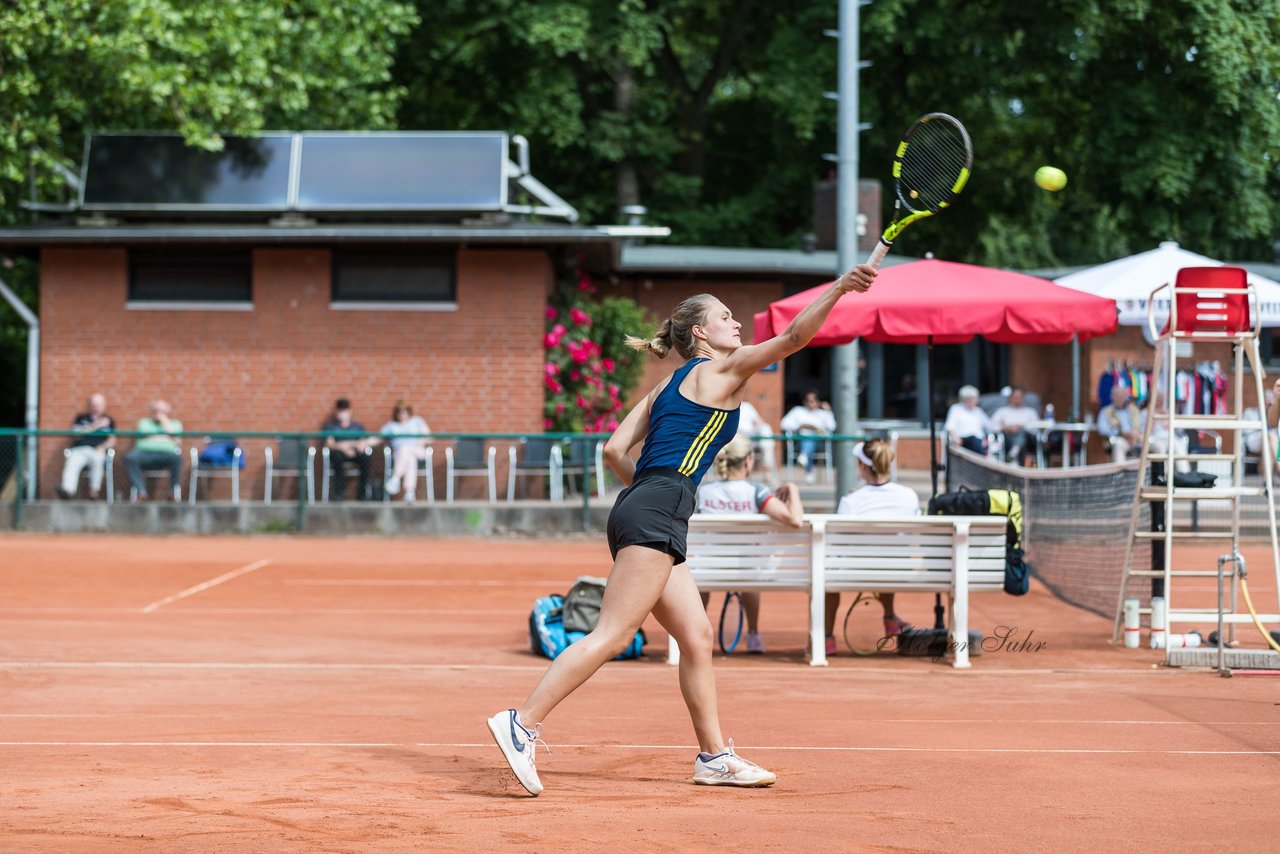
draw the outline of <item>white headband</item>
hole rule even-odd
[[[861,462],[869,468],[875,471],[875,465],[871,458],[866,455],[864,451],[864,442],[858,442],[853,449],[853,455]]]

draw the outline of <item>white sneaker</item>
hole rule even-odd
[[[814,471],[808,471],[805,475],[805,481],[806,485],[813,485],[816,481],[816,477]]]
[[[488,728],[521,785],[532,795],[537,796],[543,789],[535,767],[535,746],[540,740],[541,724],[537,724],[532,732],[520,724],[516,709],[509,709],[498,713],[487,720]]]
[[[385,488],[388,495],[396,495],[400,490],[400,477],[392,476],[386,479]]]
[[[765,647],[761,635],[756,632],[748,632],[746,636],[746,652],[750,654],[761,654],[765,652]]]
[[[803,453],[799,453],[795,459],[797,466],[802,467],[807,467],[808,463],[808,459],[807,455]]]
[[[763,787],[771,785],[776,782],[776,775],[749,761],[738,756],[734,751],[733,743],[731,738],[727,751],[714,755],[699,753],[695,761],[693,783],[704,785],[718,785],[744,787]]]
[[[416,499],[416,493],[413,491],[406,491],[404,497],[404,502],[410,504],[415,503]]]

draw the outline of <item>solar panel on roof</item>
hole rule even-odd
[[[280,133],[253,138],[226,137],[223,151],[213,152],[187,146],[179,135],[135,135],[93,134],[87,144],[82,208],[88,210],[284,210],[288,208],[292,134]]]
[[[430,211],[501,210],[506,202],[507,180],[507,138],[505,133],[303,133],[296,206],[300,211],[349,210],[384,211]]]

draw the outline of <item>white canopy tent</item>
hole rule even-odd
[[[1123,326],[1145,325],[1147,319],[1148,301],[1152,291],[1164,284],[1173,284],[1179,270],[1186,267],[1224,266],[1223,262],[1182,249],[1175,241],[1165,241],[1156,249],[1129,256],[1056,279],[1056,284],[1116,300],[1119,313],[1119,323]],[[1249,272],[1248,279],[1255,291],[1262,327],[1280,327],[1280,283]],[[1168,317],[1169,307],[1167,298],[1157,300],[1154,317],[1161,326]]]

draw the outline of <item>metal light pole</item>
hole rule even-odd
[[[859,13],[863,0],[840,0],[838,24],[838,80],[837,195],[836,216],[838,269],[834,273],[839,276],[859,263],[857,240],[859,156],[859,71],[863,65],[859,59]],[[859,421],[858,384],[858,340],[834,349],[831,366],[833,382],[832,405],[839,434],[857,433]],[[851,445],[845,443],[835,448],[836,500],[854,487],[857,472],[852,460]]]

